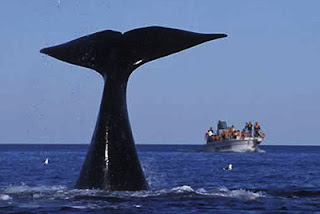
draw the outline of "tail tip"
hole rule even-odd
[[[224,38],[229,36],[226,34],[218,34],[219,36],[219,38]]]
[[[46,54],[46,48],[42,48],[40,51],[40,53]]]
[[[47,48],[44,48],[40,50],[40,53],[45,54],[47,54]]]

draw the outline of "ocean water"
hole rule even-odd
[[[0,145],[0,213],[164,213],[310,213],[320,213],[320,147],[296,146],[261,146],[260,152],[250,153],[214,153],[204,152],[202,146],[171,145],[138,145],[138,153],[148,181],[150,185],[150,191],[126,192],[107,192],[99,190],[79,190],[73,189],[89,145]],[[233,170],[227,172],[222,168],[229,163],[233,163]],[[49,157],[49,165],[43,165],[42,161]]]

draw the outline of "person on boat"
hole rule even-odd
[[[222,121],[219,120],[217,126],[217,134],[220,135],[220,133],[221,135],[220,130],[224,129],[222,122]]]
[[[205,136],[208,141],[212,141],[213,139],[214,132],[211,126],[210,129],[207,131],[206,136]]]
[[[243,129],[245,137],[249,137],[247,136],[248,132],[248,122],[246,122],[245,125],[244,129]]]
[[[221,136],[222,140],[226,140],[227,135],[225,131],[223,129]]]
[[[259,124],[257,123],[259,122],[255,122],[254,129],[254,137],[260,137],[259,130],[260,132],[260,128],[261,129]]]
[[[252,128],[253,126],[251,122],[249,122],[247,128],[248,128],[249,136],[252,137]]]
[[[245,126],[245,128],[243,129],[248,130],[248,123],[246,121]]]
[[[265,138],[265,134],[264,131],[261,130],[260,133],[260,137],[264,139]]]
[[[231,139],[232,135],[231,129],[232,128],[228,129],[227,134],[228,139]]]
[[[230,132],[233,133],[235,132],[235,129],[233,125],[232,125],[230,129]]]
[[[241,134],[240,130],[236,130],[234,133],[234,137],[232,138],[237,139],[241,139]]]
[[[245,137],[245,128],[244,128],[241,133],[241,139],[244,139]]]

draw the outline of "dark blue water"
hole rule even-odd
[[[214,211],[218,213],[320,213],[320,147],[280,146],[261,146],[261,152],[255,153],[207,153],[202,151],[202,146],[186,146],[148,145],[138,146],[139,156],[151,189],[147,191],[135,192],[107,192],[96,190],[77,190],[73,188],[83,162],[88,146],[84,145],[0,145],[0,213],[210,213]],[[222,168],[229,163],[233,163],[233,170],[225,172]],[[49,164],[43,166],[42,162],[45,158],[49,158]]]

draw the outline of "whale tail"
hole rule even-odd
[[[128,67],[123,69],[129,76],[133,70],[145,63],[183,50],[211,40],[226,37],[226,34],[204,34],[176,29],[161,27],[147,27],[132,30],[123,34],[119,32],[108,30],[99,32],[79,38],[63,44],[43,49],[39,52],[46,54],[63,61],[76,65],[93,69],[103,75],[110,74],[111,70],[116,66],[123,66],[125,63]]]
[[[175,29],[159,27],[148,27],[146,28],[134,29],[123,34],[119,32],[109,30],[96,33],[56,46],[42,49],[41,52],[63,61],[73,64],[93,69],[100,73],[105,78],[105,85],[95,130],[92,139],[91,144],[77,182],[76,188],[96,188],[112,190],[141,190],[149,188],[137,155],[129,121],[126,100],[126,95],[127,81],[131,73],[138,67],[145,63],[183,50],[213,39],[221,38],[227,36],[224,34],[202,34]]]

